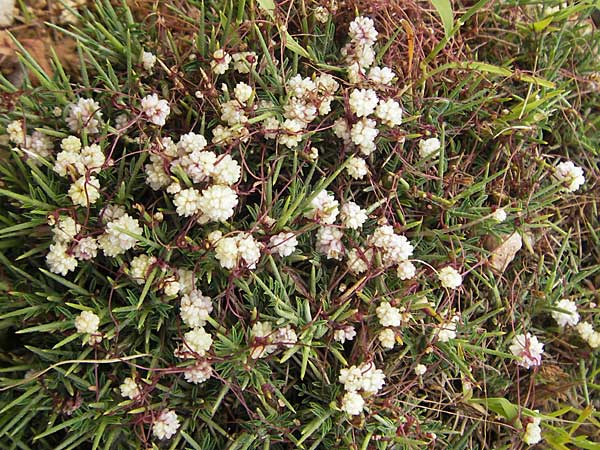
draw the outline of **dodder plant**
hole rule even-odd
[[[192,448],[196,449],[299,448],[417,448],[452,445],[463,448],[469,435],[491,426],[495,433],[481,439],[508,445],[539,442],[541,419],[546,419],[549,442],[561,435],[548,416],[533,410],[534,403],[507,391],[513,381],[537,372],[553,334],[529,328],[535,310],[513,317],[498,275],[485,261],[490,254],[482,238],[506,238],[522,221],[526,205],[537,222],[521,234],[548,223],[542,212],[585,184],[584,170],[569,161],[538,161],[527,169],[537,183],[531,199],[492,192],[514,170],[510,166],[494,171],[484,156],[472,159],[474,181],[448,185],[447,171],[456,171],[452,158],[483,139],[437,120],[416,101],[415,86],[405,85],[397,72],[381,63],[396,36],[381,40],[372,19],[360,16],[342,27],[344,38],[335,39],[334,4],[307,9],[304,3],[282,10],[263,0],[259,7],[243,2],[175,2],[136,21],[130,8],[97,1],[95,9],[77,14],[80,28],[61,31],[77,39],[82,73],[67,75],[54,54],[54,74],[45,73],[22,47],[23,62],[40,84],[23,95],[3,79],[3,89],[16,105],[4,119],[10,143],[2,161],[2,326],[12,342],[3,359],[10,374],[3,380],[0,438],[11,448]],[[583,322],[573,299],[556,297],[546,310],[574,338],[596,348],[600,337],[588,313]],[[570,272],[566,243],[549,272],[542,260],[538,266],[551,286],[563,272],[566,297],[583,276]],[[519,81],[531,87],[553,85],[542,78],[523,75]],[[455,417],[465,416],[471,432],[457,437]],[[478,105],[468,104],[448,112],[450,122]],[[474,69],[507,75],[499,67],[479,65]]]

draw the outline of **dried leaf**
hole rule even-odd
[[[523,242],[521,236],[518,232],[514,232],[514,233],[505,238],[503,242],[493,250],[489,261],[492,268],[499,273],[503,273],[511,262],[513,261],[518,251],[522,248]]]

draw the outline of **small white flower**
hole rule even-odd
[[[78,333],[93,334],[97,332],[99,327],[100,322],[100,318],[94,313],[90,311],[82,311],[77,317],[74,322],[75,327]]]
[[[561,162],[556,168],[555,176],[561,183],[565,184],[565,187],[568,192],[575,192],[585,183],[585,179],[583,170],[581,167],[575,166],[573,162],[568,161],[566,162]]]
[[[98,244],[97,241],[94,237],[89,236],[79,240],[73,248],[73,254],[77,259],[82,260],[90,260],[96,257],[97,255]]]
[[[213,54],[213,58],[210,64],[213,73],[217,75],[221,75],[225,73],[229,68],[230,63],[232,59],[232,57],[222,49],[217,49]]]
[[[249,100],[253,93],[252,87],[247,84],[243,82],[238,82],[234,89],[234,95],[237,100],[243,104],[245,104]]]
[[[359,16],[350,23],[349,28],[349,35],[352,41],[354,41],[370,45],[373,45],[377,39],[378,33],[375,28],[374,22],[371,18],[367,17]]]
[[[454,268],[450,266],[447,266],[438,271],[438,277],[443,287],[451,289],[456,289],[462,285],[462,277],[460,273]]]
[[[302,132],[306,126],[304,122],[294,119],[286,119],[280,126],[279,130],[283,132],[277,135],[279,143],[289,148],[293,148],[297,146],[301,141],[303,137],[303,133]]]
[[[500,223],[504,222],[507,218],[507,214],[505,210],[502,208],[498,208],[492,213],[491,218],[497,222]]]
[[[222,120],[231,126],[236,126],[244,124],[248,121],[248,118],[245,111],[239,101],[233,100],[232,100],[221,103],[221,119]]]
[[[100,197],[100,191],[99,193],[100,185],[98,179],[93,176],[89,176],[86,180],[86,176],[82,176],[73,183],[69,189],[68,194],[74,204],[84,207],[94,204]]]
[[[339,382],[343,384],[346,391],[351,392],[355,392],[361,390],[368,394],[373,394],[382,388],[385,383],[385,376],[381,370],[375,368],[374,364],[370,363],[364,363],[359,366],[352,366],[346,369],[340,369]]]
[[[138,239],[131,236],[131,234],[138,235],[142,234],[143,230],[139,225],[138,220],[126,214],[113,221],[108,223],[106,227],[106,231],[105,235],[120,249],[120,254],[132,248],[136,245]],[[114,256],[116,255],[111,255],[107,253],[107,256]],[[103,244],[99,245],[104,249]]]
[[[9,136],[9,140],[13,143],[17,145],[21,145],[24,143],[25,135],[24,129],[23,122],[19,120],[14,120],[7,125],[6,131]]]
[[[144,68],[147,72],[151,72],[155,64],[157,59],[155,55],[154,54],[150,52],[144,51],[142,54],[142,59],[141,57],[142,64]]]
[[[286,326],[278,328],[275,332],[272,337],[272,342],[286,348],[292,348],[296,344],[298,339],[295,331],[290,325],[286,325]]]
[[[132,400],[140,396],[141,392],[138,385],[133,378],[128,377],[123,380],[123,382],[119,387],[122,398],[123,396]]]
[[[374,67],[369,70],[368,79],[376,83],[384,85],[389,85],[395,76],[395,73],[388,67]]]
[[[563,299],[556,303],[556,308],[566,311],[565,312],[559,311],[552,311],[551,315],[556,321],[561,328],[562,328],[568,325],[571,326],[576,326],[579,321],[580,317],[577,311],[577,304],[571,300]]]
[[[330,226],[320,226],[317,232],[316,241],[316,250],[320,253],[325,255],[329,259],[333,259],[340,260],[344,252],[344,246],[341,240],[343,236],[343,231],[338,228]]]
[[[68,244],[72,241],[75,236],[80,232],[81,226],[75,222],[75,220],[71,217],[65,216],[61,216],[52,231],[54,235],[55,242]]]
[[[181,300],[181,308],[180,315],[185,324],[190,327],[199,327],[204,326],[209,316],[213,309],[211,298],[203,295],[201,291],[195,290],[188,295],[184,295]]]
[[[178,418],[175,412],[165,408],[154,422],[152,426],[152,430],[155,437],[159,439],[170,439],[177,431],[180,425]]]
[[[233,216],[234,210],[238,203],[238,198],[236,192],[228,186],[217,185],[213,185],[202,192],[199,204],[201,212],[211,220],[223,222]]]
[[[412,262],[408,261],[403,261],[398,265],[397,270],[397,275],[399,279],[404,280],[412,279],[416,274],[416,268]]]
[[[210,365],[207,361],[198,362],[194,367],[192,367],[187,369],[184,374],[184,377],[187,382],[195,384],[200,384],[206,381],[211,377],[212,373],[212,369]]]
[[[373,253],[371,249],[365,250],[351,249],[348,253],[347,267],[350,272],[356,275],[366,272],[368,269],[368,264],[372,257]]]
[[[217,158],[213,167],[211,174],[216,184],[226,185],[230,186],[238,182],[241,175],[241,169],[237,161],[232,158],[228,153]]]
[[[201,195],[199,191],[193,188],[190,188],[179,191],[174,197],[173,202],[176,207],[177,214],[184,217],[188,217],[193,215],[197,213],[200,209],[200,201]]]
[[[392,329],[388,328],[384,328],[386,329],[381,330],[378,336],[378,338],[383,348],[387,349],[391,349],[394,347],[395,343],[395,333]]]
[[[83,131],[87,132],[89,134],[97,134],[99,131],[99,127],[102,114],[100,110],[100,105],[92,99],[88,99],[80,98],[77,103],[68,105],[67,108],[69,112],[68,116],[66,120],[69,127],[73,132],[79,133]]]
[[[238,253],[244,264],[247,268],[251,269],[255,269],[261,255],[261,245],[248,233],[241,233],[237,235],[237,241]]]
[[[533,420],[532,422],[528,423],[526,429],[522,438],[525,443],[529,445],[533,445],[538,443],[542,440],[540,423],[542,419],[538,418],[532,418]]]
[[[437,334],[437,338],[438,342],[444,343],[456,338],[457,334],[456,332],[457,324],[460,319],[459,315],[454,315],[450,320],[440,324],[437,327],[438,331]]]
[[[290,256],[295,250],[298,244],[297,240],[294,233],[288,232],[283,232],[278,234],[271,237],[269,242],[269,246],[272,250],[274,252],[278,254],[282,257]]]
[[[425,374],[427,370],[427,368],[426,366],[422,364],[418,364],[415,368],[414,371],[417,376],[421,376]]]
[[[367,175],[368,171],[366,161],[362,158],[352,156],[354,157],[350,157],[346,166],[346,170],[351,177],[357,180],[363,178]]]
[[[352,142],[360,148],[361,153],[367,156],[371,154],[376,148],[375,139],[379,133],[376,127],[376,122],[371,119],[363,118],[353,125],[350,132]]]
[[[166,282],[163,287],[163,291],[166,296],[170,297],[174,296],[178,294],[180,290],[180,285],[178,281],[172,280]]]
[[[435,155],[439,151],[441,147],[441,143],[439,139],[435,137],[419,141],[419,153],[420,157],[424,159],[429,158]]]
[[[329,194],[325,190],[321,190],[310,202],[310,210],[305,213],[304,216],[313,220],[319,221],[324,224],[333,224],[338,216],[339,210],[338,211],[339,202],[335,200],[334,196]]]
[[[367,212],[354,202],[346,202],[342,207],[340,213],[340,218],[344,226],[351,229],[356,229],[361,228],[368,218]]]
[[[388,302],[382,302],[376,309],[376,313],[378,318],[381,325],[385,327],[396,327],[400,326],[402,320],[402,316],[400,311],[398,308],[394,307]]]
[[[389,99],[386,101],[381,100],[378,105],[375,111],[375,115],[386,125],[390,127],[394,127],[399,125],[402,123],[403,111],[398,102],[392,99]]]
[[[343,344],[346,341],[352,341],[356,335],[356,331],[354,327],[350,325],[347,325],[340,329],[334,331],[334,340]]]
[[[147,120],[152,123],[159,126],[164,126],[167,118],[170,113],[170,107],[168,101],[163,99],[159,99],[157,94],[152,94],[145,97],[141,100],[141,109],[142,113]]]
[[[257,54],[253,52],[240,52],[232,55],[233,61],[233,69],[242,74],[246,74],[249,73],[251,69],[255,67],[257,62]]]
[[[78,137],[74,136],[69,136],[61,140],[61,149],[66,152],[79,153],[82,147],[81,141]]]
[[[190,358],[194,358],[196,354],[201,357],[205,356],[206,352],[210,349],[213,341],[211,335],[205,331],[204,327],[197,327],[187,332],[184,335],[185,342],[182,348],[182,354]]]
[[[341,409],[345,412],[350,415],[359,415],[363,411],[365,402],[362,396],[356,392],[350,391],[352,392],[346,392],[342,398]]]
[[[149,274],[150,267],[157,262],[157,258],[153,256],[143,254],[137,256],[133,258],[130,265],[129,274],[136,282],[136,283],[141,285],[145,283],[147,278]]]
[[[323,6],[318,5],[313,11],[314,16],[317,21],[324,24],[325,22],[326,24],[329,19],[329,15],[330,17],[329,11]]]
[[[533,366],[541,365],[541,361],[542,357],[544,344],[540,343],[537,337],[528,333],[526,334],[519,334],[514,337],[509,348],[512,354],[518,357],[517,364],[527,369]]]
[[[383,251],[382,258],[385,265],[389,265],[398,264],[406,260],[412,256],[414,249],[413,245],[408,240],[405,236],[394,233],[392,225],[382,225],[375,230],[368,240],[369,244],[379,248]]]
[[[254,341],[250,355],[251,359],[256,359],[265,357],[277,350],[277,345],[272,344],[273,335],[272,324],[269,322],[257,322],[252,326],[251,335],[254,339]]]
[[[190,154],[194,152],[199,152],[203,150],[208,144],[206,139],[203,135],[192,132],[190,132],[181,136],[177,144],[177,150],[179,154]]]
[[[350,110],[358,117],[365,117],[373,113],[379,101],[378,97],[374,90],[370,89],[354,89],[351,93],[349,99]]]

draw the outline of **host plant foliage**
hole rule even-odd
[[[589,357],[600,342],[592,295],[580,283],[599,268],[578,254],[571,223],[558,221],[552,213],[587,187],[594,170],[584,152],[596,152],[589,139],[568,155],[550,150],[552,113],[570,100],[567,83],[556,73],[513,72],[507,65],[441,61],[416,79],[403,74],[404,65],[391,58],[405,32],[382,36],[372,16],[341,14],[335,2],[262,2],[167,2],[159,8],[136,9],[99,0],[92,9],[72,10],[77,26],[59,31],[77,39],[81,73],[65,74],[58,54],[53,57],[54,73],[47,73],[20,47],[29,78],[21,91],[4,79],[6,144],[2,156],[0,255],[2,266],[1,327],[5,333],[0,404],[0,439],[9,448],[191,448],[195,449],[304,448],[390,449],[435,447],[510,448],[546,441],[551,445],[593,445],[585,433],[564,432],[563,419],[598,424],[593,406],[597,360]],[[585,363],[576,370],[580,405],[570,407],[536,399],[535,385],[545,385],[564,357],[566,342]],[[562,33],[581,36],[592,7],[516,8],[549,21],[526,33]],[[490,262],[495,248],[513,234],[532,251],[504,271]],[[459,14],[479,18],[484,1]],[[447,34],[430,53],[433,62],[449,39]],[[421,19],[439,28],[433,10]],[[528,154],[511,155],[516,147],[530,149]],[[434,76],[447,69],[449,78]]]

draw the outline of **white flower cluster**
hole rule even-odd
[[[343,235],[343,231],[339,228],[332,226],[320,226],[317,232],[316,239],[316,250],[330,259],[340,260],[344,252],[344,246],[342,242]]]
[[[568,325],[573,327],[577,325],[580,319],[580,315],[577,311],[577,303],[567,299],[563,299],[556,303],[556,308],[563,311],[552,311],[551,315],[560,327],[563,328]]]
[[[152,431],[155,437],[159,439],[169,439],[174,436],[180,426],[180,425],[176,412],[166,409],[165,408],[155,420],[152,426]]]
[[[157,60],[157,58],[153,53],[145,51],[142,52],[141,61],[144,68],[147,72],[151,73]]]
[[[238,202],[237,194],[230,186],[238,182],[241,175],[241,169],[238,163],[228,154],[218,155],[211,151],[206,151],[207,141],[203,135],[190,132],[181,137],[176,145],[169,137],[161,141],[162,151],[150,155],[151,162],[145,166],[146,181],[155,191],[168,186],[167,192],[174,194],[174,202],[178,215],[186,217],[197,215],[201,224],[211,221],[225,221],[233,215]],[[171,171],[183,170],[186,175],[195,183],[206,183],[210,181],[214,183],[201,191],[192,187],[183,190],[178,183],[171,184],[172,180],[166,170],[170,165]]]
[[[175,350],[175,356],[184,359],[194,359],[198,357],[204,357],[211,347],[213,342],[212,336],[202,327],[196,327],[184,334],[184,342],[180,347]]]
[[[96,239],[90,236],[76,239],[81,229],[80,225],[76,223],[72,217],[60,217],[53,228],[54,242],[50,246],[50,250],[46,257],[46,261],[51,272],[59,274],[63,276],[77,267],[78,260],[85,261],[96,257],[98,245]]]
[[[356,335],[356,331],[354,327],[355,326],[347,325],[343,327],[334,331],[334,340],[343,344],[347,341],[352,341]]]
[[[355,77],[357,77],[359,72],[364,69],[371,67],[375,59],[375,51],[373,47],[378,37],[378,33],[375,28],[373,20],[367,17],[359,16],[350,23],[349,30],[350,41],[342,49],[342,55],[345,59],[351,73],[356,73]]]
[[[430,158],[436,155],[439,151],[441,147],[441,143],[439,139],[435,137],[419,141],[419,154],[421,158],[426,159]]]
[[[219,231],[211,233],[209,240],[215,247],[215,256],[223,268],[232,269],[239,266],[243,266],[249,269],[255,269],[261,255],[262,244],[256,241],[251,234],[244,232],[240,232],[232,236],[223,237]]]
[[[229,68],[232,58],[229,54],[222,49],[218,49],[213,52],[212,59],[210,65],[212,70],[215,75],[221,75],[225,73]]]
[[[158,94],[150,94],[141,99],[141,114],[149,122],[161,127],[165,125],[166,120],[170,113],[170,107],[168,101],[163,99],[159,99]]]
[[[76,103],[67,105],[68,116],[66,120],[69,127],[73,132],[78,133],[86,132],[88,134],[96,134],[100,132],[99,128],[102,118],[102,113],[100,110],[100,106],[95,100],[91,99],[80,98]]]
[[[137,284],[144,284],[149,274],[150,268],[157,262],[157,258],[153,256],[143,254],[135,257],[131,260],[129,271],[129,275],[134,279]]]
[[[53,148],[53,143],[49,136],[37,130],[32,132],[31,135],[25,135],[24,130],[24,123],[19,120],[8,123],[6,130],[9,136],[9,140],[18,146],[12,149],[30,160],[33,164],[38,165],[40,158],[47,159],[51,156]]]
[[[385,328],[381,330],[378,336],[380,343],[384,349],[393,349],[395,345],[396,339],[396,334],[393,329],[389,328]]]
[[[78,333],[86,334],[84,341],[91,345],[101,342],[102,338],[102,334],[97,331],[99,331],[100,319],[96,314],[90,311],[82,311],[77,317],[74,322],[75,327]]]
[[[333,195],[326,193],[328,191],[322,190],[310,201],[310,209],[305,214],[306,217],[324,224],[333,224],[335,221],[339,213],[339,202],[335,199]]]
[[[206,381],[211,378],[212,372],[212,368],[210,364],[206,361],[200,361],[193,366],[187,369],[184,374],[184,377],[187,382],[195,384],[200,384]]]
[[[368,218],[367,212],[354,202],[347,202],[342,206],[340,214],[340,218],[343,224],[346,228],[353,229],[357,229],[361,228]]]
[[[451,289],[456,289],[462,285],[462,275],[454,268],[450,266],[447,266],[438,271],[438,277],[443,287]]]
[[[516,335],[513,339],[509,349],[512,354],[518,357],[517,364],[527,369],[531,367],[541,365],[544,344],[540,342],[537,337],[529,333]]]
[[[200,290],[195,290],[188,294],[184,294],[181,299],[180,314],[183,321],[186,325],[192,328],[204,326],[210,314],[213,310],[212,302],[210,297],[204,296]]]
[[[107,221],[105,231],[98,239],[99,246],[107,257],[115,257],[126,252],[128,250],[133,248],[137,243],[138,239],[132,235],[142,235],[143,229],[139,224],[138,220],[123,212],[122,216],[119,212],[118,217]]]
[[[6,130],[7,133],[11,142],[17,145],[23,145],[25,141],[24,123],[20,120],[14,120],[7,125]]]
[[[266,118],[263,123],[265,139],[277,139],[280,144],[290,148],[296,147],[303,138],[303,130],[320,115],[327,115],[331,110],[331,102],[333,101],[335,92],[339,89],[339,84],[331,75],[323,73],[318,75],[314,74],[312,78],[304,77],[298,74],[287,81],[286,88],[289,98],[283,106],[283,115],[285,119],[282,123],[273,117]]]
[[[350,415],[359,415],[364,408],[364,396],[374,395],[382,388],[385,383],[385,376],[382,370],[376,368],[373,363],[364,363],[358,366],[352,366],[346,369],[341,369],[339,377],[339,382],[343,384],[346,392],[342,399],[341,409]]]
[[[78,137],[70,136],[61,141],[61,151],[56,156],[56,160],[53,168],[56,173],[63,177],[68,176],[75,180],[68,192],[68,194],[75,205],[86,206],[95,203],[100,197],[100,184],[96,177],[91,175],[99,172],[103,167],[106,161],[106,158],[99,145],[95,144],[83,147]]]
[[[242,74],[250,73],[251,70],[256,67],[257,62],[258,58],[256,52],[240,52],[232,54],[233,62],[233,69]]]
[[[296,248],[298,244],[295,234],[290,232],[283,232],[278,234],[271,237],[269,243],[269,248],[280,256],[284,257],[292,255]]]
[[[408,240],[405,236],[394,233],[392,225],[382,225],[377,228],[371,236],[369,236],[367,242],[382,253],[382,260],[384,264],[390,266],[399,264],[406,261],[412,256],[414,249],[413,245]]]
[[[558,163],[554,174],[558,181],[565,185],[565,189],[569,192],[576,192],[585,182],[584,172],[582,168],[574,165],[574,163],[570,161]]]
[[[528,445],[533,445],[538,443],[542,440],[540,422],[541,424],[541,418],[532,418],[532,421],[527,424],[525,431],[522,438],[524,443]]]
[[[576,329],[582,339],[587,342],[589,346],[593,349],[600,347],[600,332],[596,331],[593,326],[590,322],[585,321],[577,324]]]
[[[365,159],[358,157],[354,156],[350,157],[346,165],[346,170],[349,176],[356,180],[364,178],[368,173],[368,169]]]
[[[298,340],[296,332],[288,325],[273,330],[273,324],[270,322],[257,322],[252,326],[251,333],[252,340],[250,356],[253,359],[263,358],[271,354],[277,350],[279,346],[286,348],[292,348]]]
[[[436,326],[437,332],[437,341],[442,343],[447,342],[452,339],[455,339],[457,335],[456,331],[458,322],[460,321],[460,317],[458,314],[454,314],[451,319],[444,322]]]
[[[342,54],[348,66],[348,78],[351,83],[357,85],[367,85],[367,88],[358,87],[353,89],[349,96],[348,104],[356,119],[352,124],[345,119],[340,117],[334,124],[333,129],[334,133],[338,138],[343,139],[346,145],[354,144],[362,154],[368,156],[376,150],[375,140],[379,133],[376,120],[370,116],[374,115],[384,125],[392,128],[402,124],[403,111],[399,103],[392,98],[380,98],[375,89],[389,85],[396,74],[388,67],[374,67],[365,75],[365,70],[372,66],[375,56],[374,47],[378,34],[375,29],[373,20],[367,17],[357,17],[350,25],[349,31],[350,41],[342,50]],[[348,173],[357,179],[362,177],[361,173],[366,173],[366,168],[349,165]]]
[[[382,301],[375,311],[380,324],[384,327],[397,327],[408,322],[413,316],[404,307],[400,308],[393,306],[388,302]],[[384,328],[379,333],[378,338],[383,348],[387,349],[391,349],[395,346],[396,338],[396,332],[391,328]]]
[[[132,400],[136,399],[141,395],[141,391],[138,385],[134,379],[130,377],[126,377],[123,381],[119,388],[122,397],[128,398]]]

